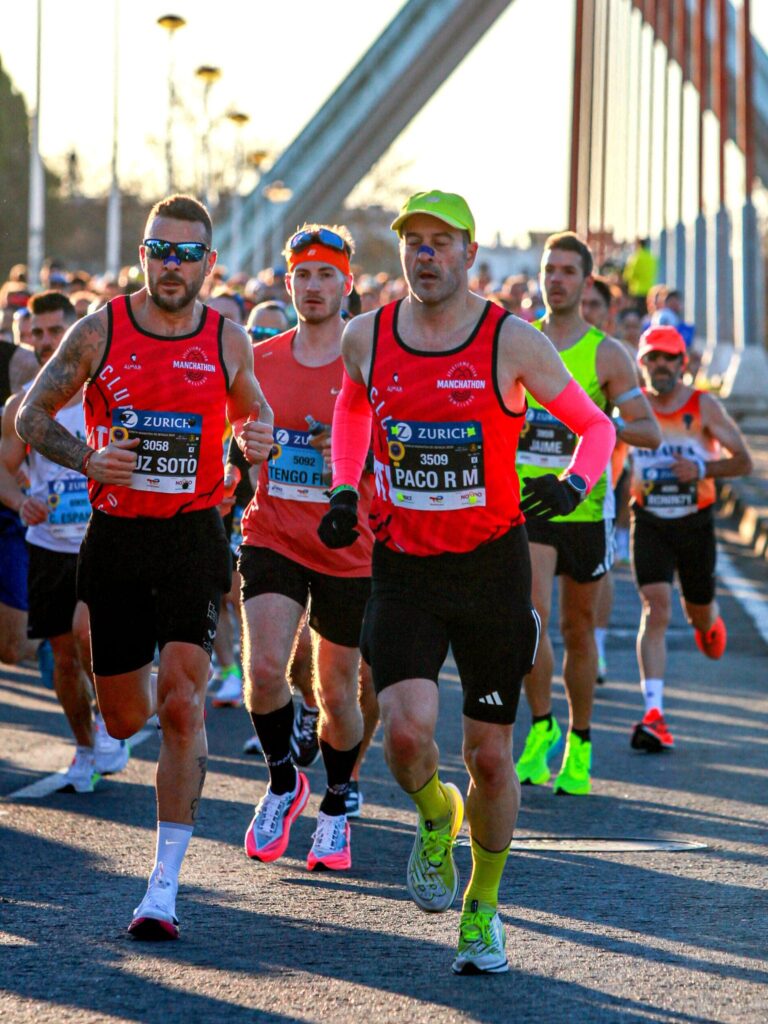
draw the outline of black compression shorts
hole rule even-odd
[[[376,693],[399,681],[421,678],[437,681],[450,645],[462,683],[464,715],[474,720],[503,724],[514,723],[522,682],[534,663],[541,625],[531,602],[531,569],[525,528],[513,527],[506,535],[467,553],[420,557],[394,552],[377,542],[374,547],[372,591],[364,621],[361,646],[362,655],[371,665]]]
[[[271,593],[289,597],[303,607],[309,602],[309,626],[328,642],[351,648],[359,647],[363,616],[371,585],[370,577],[342,577],[325,574],[309,569],[290,559],[267,548],[245,545],[241,549],[239,568],[242,578],[241,595],[243,603],[253,597]]]
[[[47,639],[72,633],[74,611],[77,601],[76,586],[77,554],[52,551],[35,544],[28,544],[29,559],[28,588],[29,616],[27,626],[27,636],[31,639]]]
[[[231,586],[231,557],[221,518],[216,508],[160,519],[115,517],[94,510],[83,543],[78,562],[78,596],[89,605],[94,672],[99,675],[116,675],[134,670],[153,661],[155,647],[172,641],[196,644],[210,654],[215,636],[221,597]]]
[[[677,571],[683,596],[690,604],[707,605],[715,598],[716,541],[713,511],[710,507],[677,519],[664,519],[635,506],[631,510],[631,560],[636,582],[638,587],[660,582],[672,585]]]

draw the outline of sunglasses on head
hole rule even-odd
[[[261,326],[254,326],[249,329],[250,336],[256,341],[263,340],[273,337],[281,333],[280,329],[271,327]]]
[[[160,239],[149,238],[144,240],[143,244],[151,258],[155,259],[166,260],[173,254],[180,263],[187,262],[200,262],[211,249],[202,242],[171,242]]]
[[[340,235],[326,228],[321,228],[315,231],[305,230],[297,232],[290,240],[288,244],[289,251],[298,252],[315,243],[320,243],[334,250],[341,252],[348,252],[348,245]]]

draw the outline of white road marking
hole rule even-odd
[[[717,572],[718,578],[728,589],[733,597],[740,603],[747,614],[752,620],[757,630],[766,644],[768,644],[768,597],[763,589],[740,573],[735,563],[726,552],[718,548]]]
[[[14,799],[43,798],[58,790],[62,785],[62,778],[68,769],[64,768],[50,775],[44,777],[29,785],[7,795],[5,799],[9,800]],[[128,740],[132,752],[139,745],[158,733],[155,728],[145,728]]]

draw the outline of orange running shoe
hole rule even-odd
[[[636,725],[631,740],[632,749],[643,750],[652,753],[674,748],[674,739],[668,729],[662,713],[654,707],[646,713],[641,722]]]
[[[722,617],[718,617],[716,621],[708,631],[695,630],[695,640],[699,650],[711,659],[716,660],[721,658],[726,649],[727,639],[727,631]]]

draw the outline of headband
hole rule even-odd
[[[290,251],[288,258],[288,269],[291,273],[298,265],[308,262],[320,262],[329,264],[340,270],[345,276],[349,276],[351,272],[349,258],[347,254],[331,248],[321,243],[313,243],[297,252]]]

